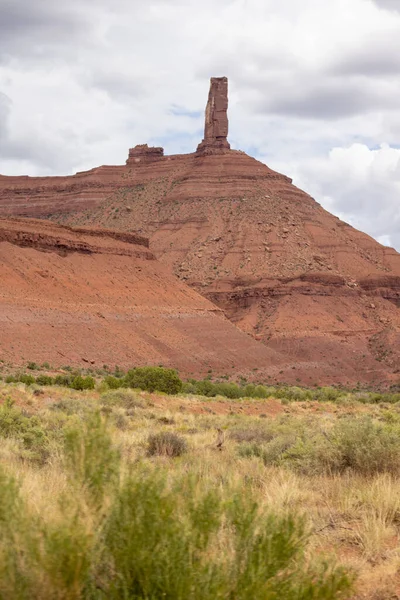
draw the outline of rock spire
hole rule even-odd
[[[227,115],[228,101],[228,81],[227,77],[212,77],[210,81],[210,89],[205,114],[205,123],[204,138],[197,148],[197,154],[211,154],[223,152],[230,149],[230,145],[227,140],[228,130],[228,119]]]

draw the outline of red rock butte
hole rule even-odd
[[[140,145],[130,150],[126,165],[100,167],[65,177],[0,177],[0,214],[4,216],[24,216],[46,218],[60,223],[83,227],[94,225],[121,232],[134,232],[149,238],[151,251],[177,277],[218,306],[236,326],[254,337],[259,343],[283,357],[278,380],[306,383],[392,383],[400,381],[400,256],[394,249],[383,246],[326,211],[310,196],[293,185],[291,179],[240,151],[231,149],[228,142],[227,97],[227,78],[212,78],[206,111],[204,139],[193,154],[165,156],[162,149]]]

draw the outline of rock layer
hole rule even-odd
[[[205,154],[220,153],[231,148],[227,140],[228,132],[228,118],[227,114],[228,104],[228,79],[225,77],[218,78],[214,77],[210,81],[210,87],[208,99],[205,112],[205,123],[204,138],[197,148],[197,154]]]
[[[327,212],[311,197],[294,186],[290,179],[241,152],[224,147],[214,153],[213,143],[226,142],[224,123],[212,83],[206,119],[204,146],[195,154],[164,156],[162,150],[140,146],[131,150],[127,165],[122,167],[102,167],[70,177],[58,178],[0,178],[0,213],[46,217],[65,223],[82,226],[97,225],[120,231],[135,231],[150,237],[150,248],[163,263],[181,279],[221,308],[233,323],[272,350],[285,353],[286,359],[276,379],[306,383],[394,382],[399,380],[400,355],[400,255],[393,249],[385,247]],[[217,129],[213,115],[217,114]]]
[[[129,153],[128,158],[126,162],[127,165],[134,165],[140,162],[151,162],[160,158],[164,156],[164,149],[161,147],[150,147],[146,144],[138,145],[133,148],[129,149]]]
[[[249,378],[254,369],[272,373],[277,370],[278,355],[265,348],[261,353],[258,343],[234,327],[214,305],[168,273],[149,251],[145,240],[130,235],[93,230],[64,228],[53,224],[21,219],[8,220],[0,219],[0,357],[2,361],[25,365],[28,361],[47,362],[55,366],[93,364],[100,367],[104,364],[128,367],[141,364],[161,364],[178,368],[183,374],[201,376],[211,369],[220,374],[231,372],[234,365],[241,367]]]

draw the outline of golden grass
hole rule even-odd
[[[400,593],[400,559],[399,538],[400,516],[400,479],[384,473],[368,478],[347,475],[321,476],[306,476],[281,467],[265,466],[259,458],[241,458],[237,452],[237,442],[227,436],[221,452],[215,448],[217,426],[228,432],[233,426],[252,427],[261,423],[260,417],[225,414],[220,415],[207,413],[207,400],[182,397],[171,399],[171,408],[165,408],[168,398],[138,392],[144,408],[125,409],[119,405],[104,413],[110,424],[114,441],[120,449],[125,465],[137,461],[168,464],[172,473],[195,472],[201,481],[211,486],[247,486],[252,488],[262,503],[276,513],[295,511],[306,516],[312,535],[311,551],[321,557],[333,557],[357,573],[356,598],[366,598],[388,600]],[[36,514],[46,513],[50,519],[57,519],[62,508],[58,500],[68,489],[68,482],[60,464],[61,458],[55,447],[48,464],[41,468],[18,458],[17,443],[14,439],[1,440],[0,459],[21,483],[22,492]],[[55,411],[48,410],[54,402],[72,398],[95,405],[99,403],[99,392],[75,392],[58,388],[47,389],[43,396],[36,396],[22,385],[12,386],[0,385],[0,401],[8,395],[16,399],[16,403],[47,418],[54,418]],[[321,412],[321,427],[331,427],[335,420],[344,414],[371,413],[377,418],[391,410],[395,412],[398,408],[358,405],[340,406],[325,403],[322,408],[296,404],[285,406],[285,415]],[[176,460],[145,457],[148,435],[166,430],[184,436],[188,444],[189,452]],[[193,406],[205,409],[199,414],[191,413]],[[251,401],[268,407],[268,401]],[[218,399],[219,403],[233,404],[228,400]]]

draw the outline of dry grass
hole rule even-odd
[[[81,419],[87,407],[102,406],[107,407],[103,414],[111,427],[113,439],[122,454],[125,473],[129,464],[144,460],[152,464],[168,462],[171,474],[196,473],[200,482],[214,488],[237,487],[250,487],[264,506],[279,514],[295,511],[306,516],[312,535],[310,552],[321,557],[332,557],[357,573],[356,598],[387,600],[400,597],[400,561],[399,538],[400,516],[400,479],[394,475],[379,473],[367,478],[353,473],[335,474],[303,474],[284,465],[266,466],[258,457],[242,458],[237,451],[242,440],[255,439],[266,420],[269,424],[274,420],[236,414],[211,414],[206,411],[208,400],[171,398],[171,409],[166,406],[170,399],[146,393],[130,393],[129,397],[118,399],[118,394],[108,394],[103,400],[98,392],[75,392],[58,388],[45,389],[45,395],[37,396],[23,385],[11,386],[0,384],[0,399],[11,396],[19,406],[41,415],[43,419],[52,422],[68,404],[71,419]],[[50,520],[57,520],[63,510],[58,500],[68,489],[68,481],[61,467],[62,458],[55,444],[48,463],[42,467],[18,457],[18,441],[6,438],[0,445],[0,460],[21,483],[22,493],[35,513],[48,515]],[[317,403],[286,405],[284,418],[303,419],[304,412],[313,419],[320,418],[321,428],[329,429],[345,415],[370,414],[379,421],[389,419],[387,412],[397,413],[398,407],[358,405],[353,402],[350,407],[324,403],[322,414]],[[161,457],[146,457],[148,436],[168,431],[184,437],[189,451],[177,459]],[[215,448],[218,427],[226,433],[222,451]],[[268,413],[268,401],[255,402],[258,413],[262,405]],[[233,404],[228,400],[218,399],[219,403]],[[52,406],[58,402],[61,408],[53,410]],[[301,427],[308,426],[302,420]]]

